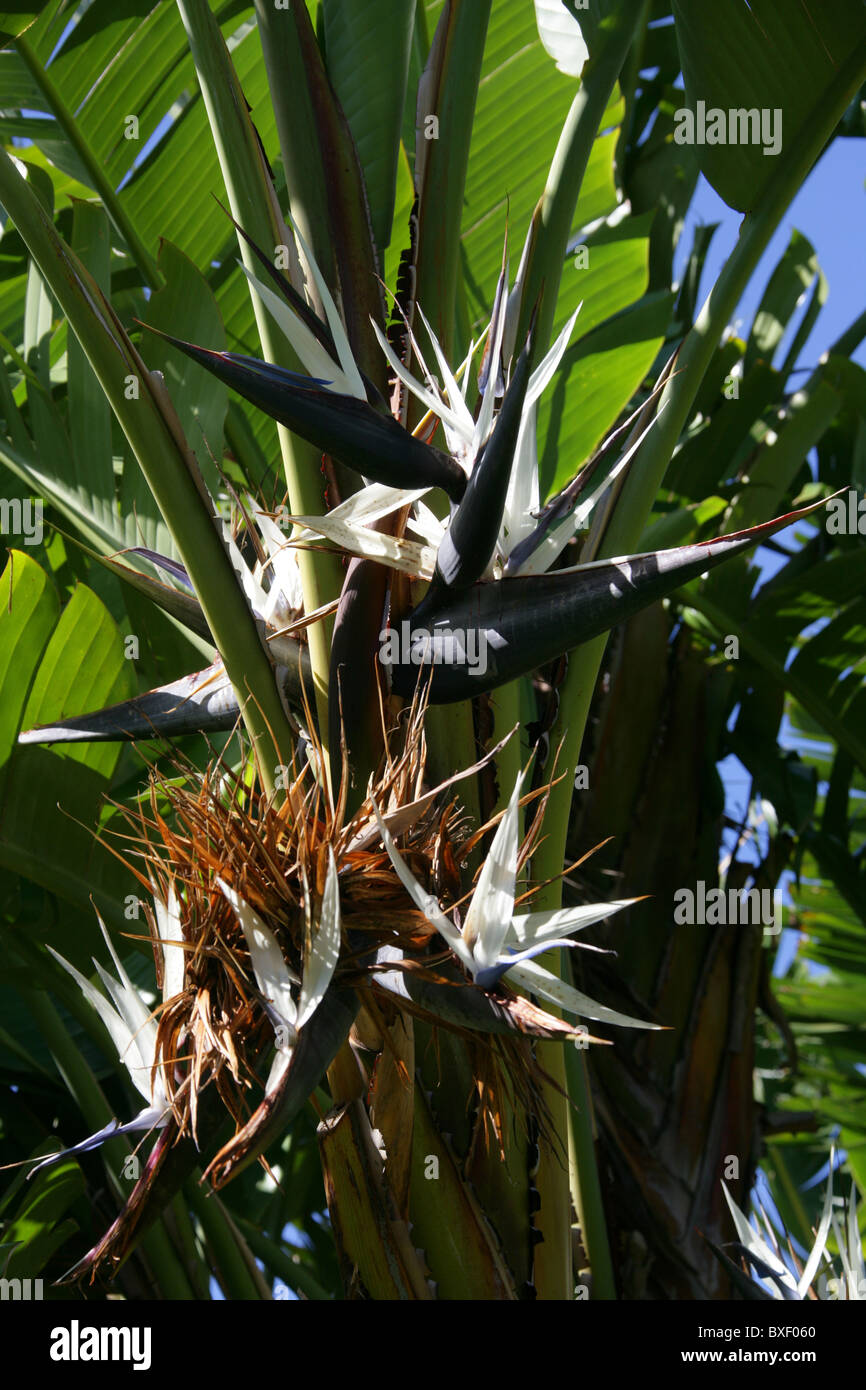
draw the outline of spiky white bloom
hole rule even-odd
[[[724,1181],[723,1190],[738,1236],[756,1277],[763,1281],[776,1301],[804,1301],[814,1294],[820,1299],[866,1301],[866,1266],[857,1216],[856,1186],[853,1182],[848,1203],[833,1194],[833,1172],[835,1165],[835,1150],[831,1149],[828,1182],[821,1216],[812,1248],[800,1273],[782,1259],[780,1246],[766,1213],[759,1202],[755,1203],[757,1214],[766,1232],[766,1240],[755,1228],[733,1200]],[[842,1266],[841,1274],[835,1265],[826,1246],[832,1229]],[[824,1268],[816,1288],[812,1287],[823,1263]],[[844,1214],[843,1222],[838,1219],[837,1209],[842,1206]]]
[[[585,949],[599,949],[569,940],[571,935],[611,916],[636,900],[622,900],[554,911],[514,914],[519,848],[519,815],[521,774],[499,824],[461,929],[441,908],[435,896],[425,891],[401,856],[375,802],[374,807],[381,839],[398,877],[417,906],[480,988],[490,988],[502,977],[577,1016],[618,1025],[654,1029],[657,1025],[632,1018],[598,1003],[535,962],[534,957],[553,948],[583,945]]]
[[[246,499],[250,517],[255,522],[265,560],[257,560],[254,566],[248,565],[234,539],[229,522],[223,520],[223,533],[231,561],[254,615],[263,620],[268,628],[281,628],[296,620],[303,611],[303,597],[297,553],[280,527],[269,515],[257,509],[251,499]]]
[[[256,982],[275,1032],[277,1051],[267,1080],[265,1094],[269,1095],[277,1086],[287,1070],[299,1033],[318,1008],[330,983],[339,957],[341,929],[341,919],[338,875],[333,851],[329,846],[329,859],[318,927],[309,932],[310,947],[301,978],[288,966],[274,934],[243,898],[220,878],[215,881],[233,909],[246,938]],[[293,994],[298,989],[297,1002]],[[305,897],[309,904],[309,890]]]
[[[129,1122],[122,1124],[116,1119],[88,1138],[43,1160],[31,1170],[31,1174],[67,1155],[86,1152],[100,1146],[107,1139],[116,1135],[164,1127],[170,1118],[171,1108],[166,1094],[161,1061],[156,1061],[157,1025],[152,1012],[131,980],[115,950],[103,921],[99,917],[99,924],[117,973],[116,979],[94,960],[95,967],[109,998],[50,946],[49,951],[73,978],[106,1027],[130,1076],[131,1081],[146,1102],[145,1107]],[[154,888],[153,900],[159,938],[163,955],[163,978],[162,999],[165,1003],[183,990],[185,965],[180,902],[172,889],[164,902]]]
[[[429,368],[415,336],[409,328],[410,340],[424,380],[419,380],[403,364],[376,323],[372,326],[392,372],[420,403],[440,421],[449,452],[469,476],[494,427],[500,358],[510,359],[527,260],[525,249],[517,279],[509,296],[505,271],[501,275],[490,325],[470,349],[462,364],[454,372],[421,306],[416,306],[432,345],[442,386]],[[344,549],[428,580],[433,576],[436,554],[448,527],[419,501],[429,489],[410,490],[369,484],[323,517],[299,516],[292,518],[301,529],[293,538],[295,544],[321,536]],[[488,568],[488,578],[499,575],[515,548],[533,532],[541,505],[538,477],[537,412],[539,399],[552,381],[571,339],[581,306],[576,309],[528,381],[498,543]],[[310,373],[323,387],[361,399],[366,395],[342,322],[308,247],[295,229],[320,293],[340,363],[335,363],[300,317],[266,285],[245,270],[270,313]],[[644,439],[643,433],[600,484],[553,528],[525,563],[511,567],[510,573],[538,574],[551,566],[574,535],[585,526],[596,503],[625,468]],[[385,537],[368,529],[371,521],[412,504],[415,510],[407,525],[418,539]],[[473,358],[487,337],[490,367],[475,420],[467,400]]]

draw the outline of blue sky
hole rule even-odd
[[[812,242],[829,283],[829,295],[798,365],[814,366],[821,352],[828,347],[860,312],[866,298],[866,139],[838,139],[828,148],[796,196],[763,257],[737,312],[743,329],[749,327],[772,272],[796,228]],[[704,290],[715,281],[736,240],[742,215],[729,208],[701,176],[675,260],[675,273],[680,273],[691,248],[694,226],[704,223],[720,222],[708,254],[703,283]],[[854,358],[866,368],[866,345],[861,344]]]
[[[809,369],[861,311],[866,298],[866,139],[847,139],[835,141],[820,159],[793,202],[765,252],[733,319],[740,336],[746,336],[773,270],[787,246],[795,228],[812,242],[829,285],[828,298],[796,365]],[[680,276],[690,251],[696,225],[719,222],[704,268],[702,295],[713,284],[736,241],[742,216],[728,207],[702,176],[675,257],[675,275]],[[749,786],[749,775],[733,756],[719,765],[726,792],[726,811],[737,822],[743,818]],[[797,933],[785,931],[782,938],[775,968],[777,974],[785,973],[797,946]],[[757,556],[765,573],[770,574],[773,558],[765,550]],[[866,341],[854,352],[854,359],[866,368]],[[779,347],[778,361],[783,359],[790,336],[796,331],[794,324]],[[798,323],[805,302],[794,317]]]

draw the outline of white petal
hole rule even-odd
[[[640,434],[635,442],[617,462],[606,477],[587,498],[583,499],[565,519],[550,530],[546,537],[528,559],[516,572],[522,575],[540,574],[548,570],[575,533],[584,526],[593,510],[603,495],[627,466],[659,417],[660,411]]]
[[[157,1038],[157,1025],[144,1002],[133,987],[127,989],[112,978],[98,962],[94,962],[101,981],[130,1030],[130,1043],[121,1057],[137,1090],[148,1102],[153,1099],[152,1077]]]
[[[154,885],[153,898],[158,934],[162,946],[163,964],[163,1003],[182,992],[184,987],[185,961],[185,952],[182,944],[184,940],[181,923],[181,905],[172,886],[169,891],[167,904],[160,898]]]
[[[532,373],[528,382],[524,408],[524,412],[531,405],[536,403],[551,381],[569,344],[576,321],[582,307],[582,301],[564,326],[554,343],[540,364]]]
[[[852,1180],[852,1184],[847,1213],[848,1229],[848,1259],[852,1269],[852,1287],[858,1298],[866,1298],[866,1263],[864,1257],[863,1248],[859,1233],[859,1227],[857,1213],[857,1199],[856,1186]]]
[[[156,1053],[157,1023],[125,969],[115,949],[103,920],[97,915],[100,928],[117,972],[118,980],[114,980],[95,960],[96,968],[120,1015],[130,1030],[130,1044],[123,1058],[133,1082],[141,1094],[148,1100],[152,1099],[151,1074]]]
[[[138,1113],[133,1120],[121,1125],[115,1118],[97,1132],[75,1145],[61,1150],[44,1158],[31,1169],[28,1175],[28,1179],[33,1177],[38,1171],[70,1155],[91,1151],[98,1147],[108,1139],[122,1134],[150,1130],[163,1127],[168,1123],[171,1111],[163,1107],[149,1106]]]
[[[578,1016],[622,1026],[658,1030],[660,1025],[633,1018],[606,1007],[582,993],[533,961],[520,964],[507,972],[509,978],[526,989]]]
[[[451,950],[471,972],[474,964],[471,954],[453,923],[441,909],[435,897],[424,890],[401,857],[383,820],[376,802],[371,798],[382,842],[398,877],[418,908],[445,940]]]
[[[250,952],[251,962],[259,990],[270,1006],[269,1012],[276,1027],[281,1023],[292,1029],[296,1027],[297,1010],[291,991],[292,984],[298,982],[298,977],[287,965],[274,935],[255,912],[235,891],[221,879],[217,877],[216,882],[233,909],[243,930]]]
[[[283,599],[287,610],[292,613],[300,613],[303,609],[303,593],[297,556],[282,528],[269,516],[259,511],[250,503],[250,509],[254,514],[270,563],[271,585],[268,597],[272,607],[275,587]]]
[[[288,213],[287,220],[291,226],[295,236],[302,249],[312,273],[319,293],[338,356],[339,363],[349,383],[350,393],[358,399],[366,400],[366,391],[352,352],[341,318],[325,281],[311,252],[298,228]]]
[[[490,368],[486,387],[472,437],[472,448],[475,456],[489,435],[493,419],[496,385],[499,374],[499,361],[501,354],[506,315],[504,306],[502,306],[496,325],[495,339],[490,343]]]
[[[789,1289],[796,1290],[796,1282],[790,1270],[782,1263],[774,1252],[754,1229],[744,1214],[733,1201],[727,1189],[727,1185],[723,1182],[723,1190],[726,1201],[732,1216],[738,1237],[742,1245],[770,1268]],[[774,1283],[769,1283],[774,1299],[781,1300],[785,1297]]]
[[[332,359],[313,333],[291,307],[244,265],[239,261],[240,267],[260,297],[278,326],[292,346],[301,362],[312,377],[324,382],[336,392],[348,395],[356,395],[353,385],[342,369]],[[366,399],[365,391],[362,398]]]
[[[378,483],[369,483],[342,502],[327,514],[331,519],[354,524],[367,524],[404,507],[411,505],[427,493],[430,488],[404,489],[396,488]]]
[[[123,1060],[130,1046],[132,1038],[132,1030],[126,1020],[94,985],[49,945],[47,948],[54,957],[75,980],[83,995],[98,1014],[110,1035],[118,1053],[118,1057]]]
[[[833,1213],[833,1174],[834,1156],[831,1152],[830,1169],[822,1214],[814,1244],[797,1285],[798,1296],[803,1300],[817,1270],[825,1250]]]
[[[300,993],[296,1026],[299,1031],[313,1014],[324,996],[332,978],[339,957],[341,936],[341,918],[338,875],[333,850],[329,845],[329,862],[318,927],[313,933],[310,954],[304,965],[303,980]]]
[[[452,372],[431,326],[418,304],[417,309],[430,339],[448,396],[449,404],[461,420],[465,439],[471,439],[474,431],[475,423],[466,403],[460,387]]]
[[[437,550],[445,533],[445,525],[426,504],[419,502],[415,508],[416,515],[410,518],[407,525],[430,546]]]
[[[560,0],[535,0],[535,16],[540,39],[545,50],[555,61],[558,70],[569,76],[579,77],[589,56],[589,52],[578,20]]]
[[[471,949],[476,968],[482,970],[493,966],[500,957],[513,914],[520,832],[520,795],[525,773],[521,773],[518,777],[506,810],[500,821],[477,883],[463,929],[464,940]]]
[[[374,332],[391,369],[402,383],[430,410],[440,419],[451,426],[456,432],[463,436],[464,432],[460,417],[435,394],[420,384],[403,365],[392,349],[386,338],[377,325],[373,323]]]
[[[508,935],[510,945],[511,939],[522,945],[528,945],[557,936],[566,935],[583,930],[596,923],[604,920],[622,909],[631,905],[640,899],[627,899],[555,910],[514,915]]]
[[[244,593],[254,615],[262,617],[268,605],[268,595],[244,559],[231,533],[230,524],[223,519],[223,535],[232,565],[240,581]]]
[[[531,534],[537,524],[534,514],[539,510],[540,502],[538,478],[537,433],[537,406],[533,402],[524,413],[519,430],[513,465],[511,470],[503,515],[503,528],[505,535],[500,547],[503,555],[507,557],[518,543]]]
[[[322,517],[304,516],[292,518],[296,523],[330,540],[350,553],[377,560],[401,571],[428,579],[432,578],[436,561],[436,551],[409,540],[401,539],[361,526],[347,525],[333,519],[333,513]]]

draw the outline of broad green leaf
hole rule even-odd
[[[157,335],[143,334],[142,352],[151,370],[161,370],[185,434],[196,455],[207,484],[214,495],[219,489],[219,472],[223,451],[223,433],[228,391],[212,374],[205,371]],[[202,274],[188,258],[168,241],[162,240],[158,264],[164,276],[164,286],[150,298],[145,321],[156,328],[217,350],[225,349],[225,335],[216,302]]]
[[[755,316],[748,344],[745,365],[747,371],[760,356],[770,362],[802,297],[811,287],[819,272],[817,256],[811,242],[795,229],[789,244],[771,276]]]
[[[578,342],[566,354],[556,379],[540,405],[539,446],[541,492],[548,495],[569,481],[607,433],[637,391],[657,357],[670,317],[673,296],[648,297]]]
[[[364,175],[374,236],[380,255],[390,241],[403,116],[416,4],[416,0],[369,0],[361,7],[353,0],[322,0],[321,13],[328,75],[348,121]]]
[[[506,221],[513,260],[512,278],[533,211],[543,188],[561,130],[575,95],[575,81],[557,71],[540,42],[531,5],[493,4],[471,141],[463,223],[463,249],[469,316],[475,333],[488,319],[501,263]],[[613,158],[624,107],[616,92],[603,119],[603,133],[595,140],[573,224],[578,228],[612,212],[618,202],[613,175]],[[569,316],[558,304],[557,327]],[[526,139],[526,129],[532,129],[532,140]]]
[[[116,504],[111,431],[111,413],[107,399],[84,353],[73,334],[68,339],[68,413],[74,475],[70,481],[76,488],[83,512],[90,515],[107,532],[120,533]],[[110,294],[111,235],[107,215],[97,204],[77,202],[74,209],[72,246],[104,293]],[[59,471],[60,460],[53,460],[54,470]]]
[[[94,0],[78,24],[68,32],[50,63],[50,83],[29,74],[28,108],[49,112],[54,91],[74,120],[87,160],[65,134],[58,142],[55,125],[47,128],[37,147],[65,174],[92,187],[91,167],[104,170],[144,245],[155,255],[160,237],[169,237],[203,272],[227,241],[225,217],[210,194],[224,194],[217,158],[177,6],[169,0],[141,5],[134,0]],[[215,11],[229,43],[258,129],[271,155],[276,151],[275,130],[257,32],[248,22],[252,8],[235,0],[224,0]],[[37,63],[45,64],[56,46],[61,33],[39,22],[28,35]],[[169,122],[151,153],[141,162],[141,151],[168,116]],[[5,129],[0,117],[0,139]]]
[[[707,113],[716,110],[723,112],[725,143],[700,143],[701,121],[693,129],[699,163],[709,182],[729,205],[743,213],[755,207],[780,162],[789,159],[821,99],[838,80],[838,70],[866,38],[866,11],[859,0],[821,0],[821,4],[778,5],[774,0],[672,0],[685,85],[685,106],[695,117],[699,101]],[[741,131],[730,127],[729,113],[754,112],[765,130],[745,143]],[[689,134],[684,120],[679,129]]]
[[[35,20],[45,5],[33,5],[32,0],[20,0],[19,4],[9,5],[7,0],[7,8],[0,12],[0,46],[5,46],[24,32]]]
[[[9,1278],[32,1278],[38,1275],[53,1254],[78,1227],[72,1219],[62,1220],[69,1209],[85,1192],[84,1179],[78,1162],[66,1160],[39,1174],[31,1185],[22,1184],[20,1201],[2,1228],[4,1244],[17,1245],[3,1273]]]
[[[114,906],[130,891],[130,877],[94,839],[102,794],[106,792],[120,752],[116,745],[80,745],[75,749],[20,748],[14,743],[20,729],[124,698],[132,692],[132,676],[115,623],[98,599],[79,585],[58,621],[58,601],[53,586],[33,560],[18,550],[12,553],[1,582],[7,598],[0,613],[0,667],[3,695],[0,752],[0,864],[14,872],[22,873],[61,896],[87,906],[91,893],[97,902]]]

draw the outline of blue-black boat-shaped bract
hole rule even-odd
[[[821,506],[823,501],[743,531],[678,548],[589,563],[551,573],[477,584],[456,594],[446,591],[437,605],[422,608],[420,622],[411,614],[393,634],[393,643],[382,647],[382,658],[389,667],[393,692],[409,699],[420,681],[429,685],[430,703],[448,703],[470,698],[530,672],[633,617],[636,613]]]
[[[368,479],[398,488],[439,487],[456,503],[466,489],[466,475],[458,463],[446,454],[410,434],[394,419],[363,400],[327,389],[327,383],[244,355],[206,349],[160,332],[165,339],[273,419]]]

